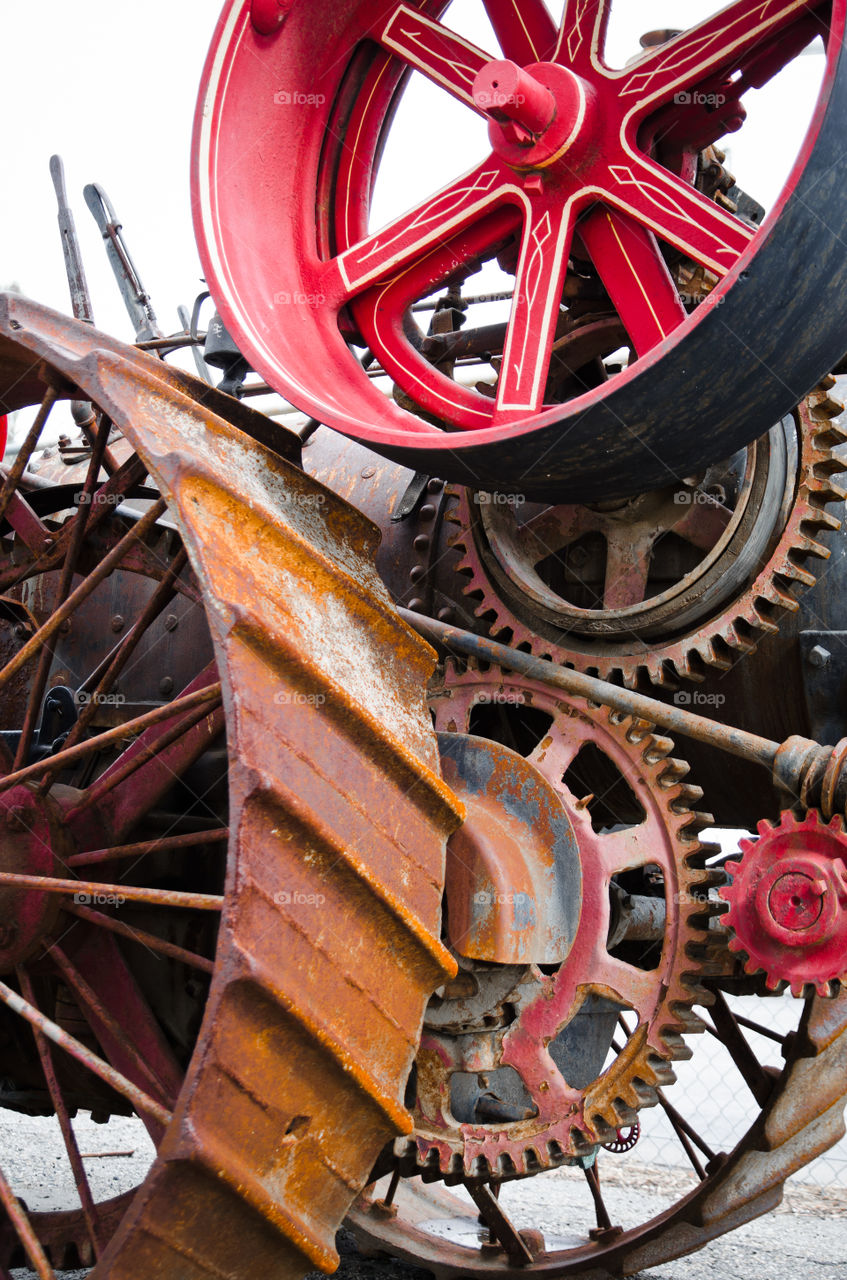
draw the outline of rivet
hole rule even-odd
[[[372,466],[367,466],[361,469],[361,477],[367,479],[375,476],[376,468]]]
[[[113,632],[117,633],[121,631],[125,624],[125,620],[123,616],[118,613],[111,618],[111,628]]]
[[[427,491],[434,494],[442,491],[444,487],[444,481],[438,478],[434,477],[428,480],[427,485]]]
[[[409,573],[409,577],[412,582],[419,582],[425,575],[425,571],[422,565],[414,565]]]
[[[421,521],[427,521],[433,519],[436,513],[436,508],[434,505],[427,503],[420,508],[419,517]]]
[[[174,685],[173,677],[167,676],[162,678],[159,684],[159,692],[163,695],[169,694],[173,691]]]
[[[424,603],[422,599],[415,597],[409,601],[408,608],[414,612],[422,612],[424,607]]]
[[[413,542],[414,548],[419,551],[424,551],[428,549],[430,545],[430,539],[426,534],[421,534],[416,536]]]
[[[167,615],[164,626],[167,631],[172,631],[178,626],[178,618],[176,614],[170,613],[172,614]]]

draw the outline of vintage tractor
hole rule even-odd
[[[129,347],[93,327],[67,218],[74,319],[12,294],[0,296],[0,412],[34,410],[0,485],[0,1103],[11,1114],[56,1116],[79,1207],[34,1211],[1,1171],[0,1269],[29,1264],[43,1280],[80,1264],[111,1280],[289,1277],[337,1265],[335,1234],[345,1219],[364,1250],[397,1256],[436,1275],[624,1276],[690,1252],[778,1204],[786,1178],[840,1139],[847,1082],[847,677],[847,546],[840,521],[847,456],[832,376],[847,346],[844,0],[738,0],[686,30],[649,32],[638,55],[617,69],[606,59],[607,0],[567,0],[559,22],[539,0],[486,0],[484,29],[457,29],[443,0],[378,8],[358,0],[228,0],[209,54],[196,116],[193,185],[199,247],[218,314],[205,339],[232,395],[180,370],[169,357],[203,335],[152,333]],[[729,172],[721,140],[745,126],[744,95],[776,78],[815,41],[826,55],[820,96],[783,192],[768,214]],[[452,99],[482,147],[473,166],[378,228],[379,165],[420,78]],[[620,1222],[602,1172],[637,1143],[642,1108],[663,1111],[695,1176],[660,1214]],[[696,1032],[721,1042],[750,1115],[727,1151],[671,1086]],[[73,1124],[77,1112],[140,1118],[157,1152],[139,1187],[99,1197]],[[551,1168],[570,1170],[583,1195],[561,1240],[522,1221],[521,1188]],[[294,429],[247,406],[256,376],[309,416]],[[730,857],[698,837],[711,824],[758,831]],[[770,1009],[788,991],[796,1014],[791,1030],[773,1028]],[[71,412],[75,433],[45,449],[51,416]]]

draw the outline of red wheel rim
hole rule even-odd
[[[716,318],[714,305],[753,289],[735,290],[767,246],[773,272],[778,228],[796,231],[798,183],[826,158],[838,71],[844,0],[812,12],[797,0],[751,9],[740,1],[618,72],[599,62],[607,4],[569,5],[558,34],[541,4],[522,5],[519,25],[511,6],[490,0],[486,8],[510,61],[490,58],[439,24],[440,1],[417,11],[401,5],[375,22],[371,8],[353,0],[330,15],[296,3],[273,35],[262,35],[251,19],[251,5],[232,1],[221,16],[205,70],[194,138],[194,208],[202,257],[219,306],[241,349],[273,386],[306,412],[394,457],[464,483],[561,497],[571,482],[582,498],[597,466],[581,466],[586,419],[596,442],[598,405],[608,406],[618,429],[644,426],[647,404],[669,406],[660,372],[685,344],[688,369],[714,375],[713,347],[722,326],[755,342],[740,305]],[[758,234],[648,155],[656,128],[709,141],[739,125],[739,92],[770,77],[816,33],[831,33],[824,86],[806,141],[781,198]],[[378,233],[367,232],[367,212],[384,131],[409,66],[416,66],[474,111],[488,116],[492,152],[476,168]],[[515,295],[495,401],[433,370],[404,336],[405,308],[480,257],[489,256],[521,225]],[[544,405],[545,385],[565,269],[577,219],[580,237],[629,333],[640,359],[610,382],[559,405]],[[701,459],[710,421],[707,405],[705,430],[681,451],[647,421],[645,445],[658,455],[655,464],[606,477],[601,490],[635,491]],[[723,278],[704,306],[687,317],[653,233]],[[372,386],[346,342],[352,330],[377,353],[383,367],[418,405],[450,428],[446,432],[388,400]],[[753,414],[729,423],[719,448],[745,443],[787,408],[774,380]],[[793,404],[840,351],[804,348],[784,381]],[[711,136],[703,135],[705,114],[673,102],[681,95],[722,98]],[[764,268],[755,273],[759,287],[773,284]],[[509,91],[494,88],[504,76],[516,78]],[[547,107],[555,118],[542,128]]]

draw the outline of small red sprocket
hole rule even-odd
[[[814,985],[820,995],[831,995],[834,981],[847,981],[847,834],[844,822],[838,815],[825,825],[816,810],[810,810],[801,821],[790,811],[783,812],[776,827],[763,820],[758,825],[759,839],[740,841],[741,859],[724,865],[732,880],[718,892],[730,906],[723,922],[733,930],[729,948],[747,953],[746,969],[749,974],[764,970],[767,988],[776,989],[782,981],[789,984],[793,995],[800,995],[806,985]]]

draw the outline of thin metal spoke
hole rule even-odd
[[[79,508],[68,550],[59,578],[54,605],[54,612],[62,607],[67,600],[86,533],[91,507],[91,501],[100,471],[109,423],[105,424],[105,435],[102,426],[93,448],[79,504]],[[30,691],[23,723],[13,763],[13,771],[22,768],[28,757],[34,731],[54,657],[52,647],[47,643],[41,651],[35,676]]]
[[[97,1256],[104,1242],[101,1238],[99,1218],[68,1111],[57,1078],[48,1041],[39,1029],[32,1028],[43,1072],[54,1109],[57,1116],[75,1181],[93,1250]],[[29,974],[22,967],[16,966],[16,973],[23,995],[33,1006],[37,1007]]]
[[[38,1240],[27,1215],[14,1193],[0,1168],[0,1200],[31,1263],[40,1280],[56,1280],[56,1276]]]
[[[104,796],[126,781],[130,776],[154,758],[159,756],[176,741],[187,734],[204,719],[214,713],[220,701],[220,687],[218,684],[218,697],[210,698],[186,712],[177,724],[163,734],[128,756],[123,765],[119,764],[102,775],[86,791],[83,796],[66,815],[71,824],[88,810],[100,804]]]
[[[145,931],[129,925],[103,913],[76,903],[67,903],[64,909],[89,922],[154,951],[199,970],[212,974],[214,970],[214,961],[173,944]]]
[[[612,1231],[614,1228],[603,1198],[600,1187],[599,1172],[595,1158],[594,1164],[583,1169],[593,1200],[598,1230],[602,1232]]]
[[[715,1159],[715,1154],[687,1121],[681,1115],[672,1104],[667,1101],[661,1089],[657,1089],[656,1092],[660,1105],[667,1116],[673,1130],[701,1181],[705,1179],[706,1172],[695,1151],[692,1142],[697,1145],[710,1162]]]
[[[728,1049],[737,1068],[747,1084],[759,1106],[764,1106],[773,1092],[775,1080],[775,1073],[762,1066],[743,1034],[721,991],[715,991],[710,1013],[719,1038]]]
[[[158,852],[167,852],[228,840],[230,830],[226,827],[219,827],[206,832],[202,831],[173,836],[166,836],[142,842],[74,854],[65,860],[65,866],[89,865],[116,860],[138,858]]]
[[[173,1105],[173,1100],[166,1097],[162,1083],[138,1051],[127,1032],[106,1007],[100,997],[70,960],[58,944],[54,944],[48,948],[50,956],[79,1002],[81,1010],[99,1040],[99,1024],[118,1042],[129,1057],[135,1069],[160,1096],[164,1102]]]
[[[36,446],[53,406],[58,398],[57,393],[52,387],[48,387],[32,425],[0,489],[0,522],[5,515],[12,497],[16,493],[22,476]]]
[[[175,583],[187,562],[187,553],[181,549],[137,620],[128,632],[81,687],[88,695],[88,700],[63,744],[63,749],[68,749],[77,743],[93,717],[100,702],[106,696],[149,627],[176,592]]]
[[[90,533],[113,513],[117,499],[139,484],[146,474],[144,463],[134,454],[97,492],[88,524]],[[25,579],[53,570],[62,562],[68,547],[77,515],[65,525],[48,547],[34,559],[19,565],[13,564],[0,575],[0,592],[5,592]]]
[[[85,895],[90,898],[102,897],[142,902],[168,907],[217,911],[221,910],[224,900],[223,895],[217,895],[131,886],[120,883],[114,884],[101,882],[45,877],[9,872],[0,872],[0,883],[63,895]]]
[[[497,1199],[488,1187],[480,1183],[466,1182],[466,1189],[476,1205],[481,1219],[490,1232],[500,1243],[510,1260],[521,1266],[533,1262],[533,1255],[527,1244],[499,1204]]]
[[[51,1040],[131,1102],[136,1111],[148,1115],[164,1127],[168,1126],[172,1114],[104,1060],[62,1029],[58,1024],[44,1015],[30,1003],[0,980],[0,1001],[40,1030]]]
[[[81,759],[127,737],[141,732],[182,713],[189,713],[201,708],[200,719],[221,699],[221,684],[217,682],[199,690],[154,709],[108,730],[103,733],[10,774],[0,780],[0,793],[32,778],[56,774]],[[178,727],[182,733],[185,728],[183,720]]]
[[[35,655],[101,582],[120,562],[135,543],[144,538],[155,523],[168,507],[165,499],[159,499],[113,548],[67,599],[22,647],[0,672],[0,690]]]

